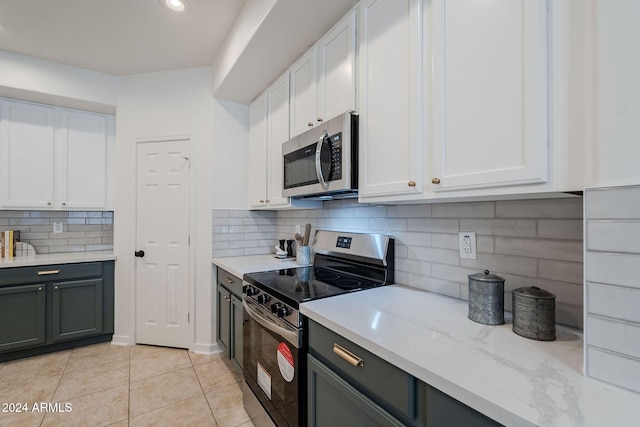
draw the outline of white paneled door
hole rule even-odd
[[[136,271],[136,293],[137,343],[188,348],[191,341],[189,306],[190,288],[189,214],[190,196],[190,161],[189,140],[157,142],[142,142],[137,144],[137,166]]]

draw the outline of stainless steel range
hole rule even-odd
[[[312,247],[315,254],[313,266],[245,274],[243,280],[243,304],[245,320],[243,324],[243,369],[244,379],[243,394],[245,407],[257,425],[297,426],[306,424],[306,358],[307,348],[306,319],[299,312],[299,305],[303,302],[390,284],[394,282],[394,239],[386,235],[328,231],[316,231]]]

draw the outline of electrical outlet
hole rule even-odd
[[[477,259],[476,246],[476,232],[459,232],[459,244],[460,258],[467,259]]]
[[[61,222],[54,222],[53,225],[53,233],[57,234],[62,233],[63,233],[63,223]]]

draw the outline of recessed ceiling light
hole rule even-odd
[[[163,5],[170,10],[177,13],[184,13],[190,11],[190,6],[187,0],[159,0]]]

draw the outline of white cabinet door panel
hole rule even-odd
[[[549,144],[548,25],[548,2],[518,0],[458,1],[434,0],[430,10],[432,27],[431,40],[434,68],[431,88],[433,96],[433,174],[440,182],[433,191],[464,189],[537,183],[548,181]]]
[[[422,121],[421,72],[422,51],[421,38],[421,0],[369,0],[361,2],[359,23],[360,51],[360,174],[359,193],[361,199],[372,196],[422,194],[423,142],[421,138]]]
[[[54,173],[55,151],[54,107],[5,100],[1,100],[2,118],[0,125],[0,160],[1,176],[0,203],[3,208],[37,208],[52,209],[54,201]]]
[[[289,140],[289,73],[287,72],[279,79],[267,90],[268,96],[268,110],[267,114],[268,132],[268,180],[268,203],[270,207],[283,206],[289,205],[289,199],[282,196],[283,186],[283,167],[282,144]]]
[[[318,82],[318,115],[324,122],[345,112],[356,109],[356,93],[355,89],[356,65],[356,12],[352,11],[319,41],[318,46],[319,63]]]
[[[317,49],[314,47],[299,59],[291,68],[291,96],[290,115],[291,119],[290,128],[290,133],[291,137],[296,136],[315,125],[317,117]]]
[[[251,120],[249,178],[249,203],[250,207],[263,207],[266,205],[267,193],[267,186],[266,182],[267,172],[267,159],[268,143],[267,139],[268,135],[267,130],[267,94],[265,92],[250,105]]]
[[[73,209],[105,209],[107,202],[107,171],[108,145],[107,118],[103,115],[70,110],[60,110],[58,130],[60,146],[58,152],[57,171],[58,207]]]

